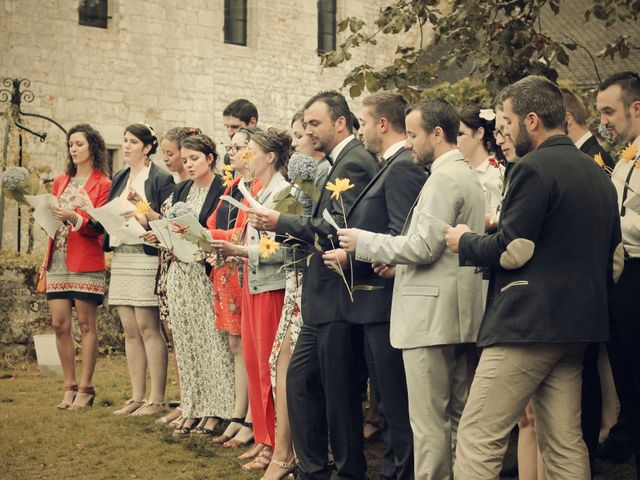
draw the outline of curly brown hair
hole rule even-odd
[[[87,140],[92,157],[93,168],[108,176],[107,152],[104,140],[100,133],[88,124],[77,124],[70,129],[67,133],[67,143],[68,161],[66,167],[66,173],[73,177],[77,171],[77,167],[73,161],[68,147],[70,138],[74,133],[82,133]]]

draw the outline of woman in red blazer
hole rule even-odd
[[[65,382],[65,393],[59,409],[75,410],[92,405],[95,394],[92,382],[98,351],[98,343],[96,329],[96,316],[97,306],[102,303],[105,289],[105,263],[100,230],[95,229],[86,212],[77,208],[79,204],[86,204],[88,199],[95,207],[103,205],[107,199],[111,183],[106,174],[106,150],[104,141],[100,134],[89,125],[81,124],[70,129],[67,135],[69,155],[66,171],[54,179],[52,193],[58,199],[59,207],[51,209],[53,217],[64,222],[53,237],[49,239],[45,262],[47,273],[47,297]],[[76,380],[74,357],[75,353],[74,342],[71,334],[72,310],[74,305],[81,333],[82,353],[82,373],[79,386]]]

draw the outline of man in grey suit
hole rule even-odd
[[[484,195],[480,183],[456,147],[459,119],[456,109],[443,99],[437,98],[408,109],[406,120],[408,138],[406,146],[411,149],[416,163],[431,167],[431,174],[424,186],[399,236],[354,229],[342,229],[338,231],[341,247],[350,252],[355,252],[357,260],[395,265],[395,281],[391,310],[390,340],[393,347],[402,349],[409,399],[409,411],[414,440],[414,466],[416,478],[451,479],[457,426],[466,400],[467,382],[466,360],[457,347],[461,344],[475,342],[482,314],[481,276],[472,268],[458,266],[457,257],[445,249],[444,230],[447,225],[456,224],[464,219],[476,232],[484,231]]]

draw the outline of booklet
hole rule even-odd
[[[49,237],[54,238],[56,232],[63,222],[59,220],[54,219],[50,210],[51,207],[60,207],[56,197],[51,194],[41,194],[39,195],[26,195],[24,196],[26,200],[34,209],[33,216],[36,223],[45,230]]]
[[[87,213],[102,225],[107,232],[113,237],[127,244],[139,244],[144,243],[142,237],[146,232],[143,226],[134,218],[126,220],[123,214],[134,209],[134,206],[129,202],[118,197],[98,208],[87,209]]]
[[[630,209],[635,212],[635,213],[640,215],[640,195],[637,194],[633,192],[629,191],[629,194],[631,194],[624,203],[625,207]]]
[[[208,229],[204,228],[193,214],[189,213],[169,220],[164,220],[168,223],[160,227],[162,236],[168,235],[170,240],[167,242],[174,255],[182,262],[189,263],[202,260],[206,254],[213,251],[210,242],[212,237]],[[177,228],[183,229],[183,233],[173,231]]]

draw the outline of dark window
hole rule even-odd
[[[247,44],[247,0],[225,0],[224,7],[224,43],[246,46]]]
[[[336,50],[336,0],[318,0],[318,45],[317,52],[320,54]]]
[[[81,25],[102,28],[108,28],[108,0],[80,0],[79,5],[79,24]]]
[[[114,171],[114,159],[116,155],[118,149],[116,148],[107,148],[107,161],[109,177],[111,178],[115,172]]]

